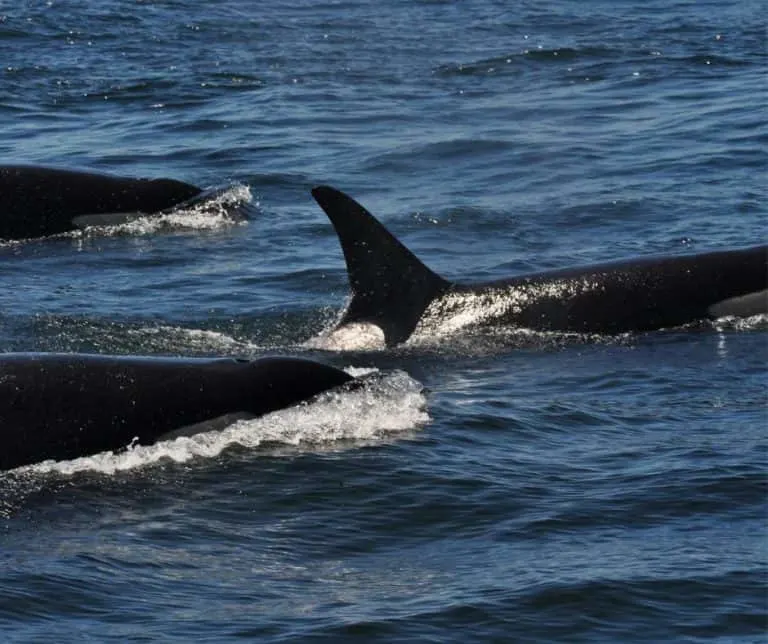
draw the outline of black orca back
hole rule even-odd
[[[472,284],[454,284],[435,274],[416,257],[361,205],[338,190],[323,186],[311,192],[334,225],[344,252],[353,297],[338,327],[357,322],[370,322],[382,329],[388,346],[403,342],[412,334],[430,303],[448,293],[452,296],[438,311],[438,316],[450,316],[469,308],[493,307],[478,319],[478,325],[505,325],[548,331],[607,333],[639,332],[674,327],[700,320],[728,315],[745,316],[768,313],[768,248],[764,246],[691,255],[643,258],[518,276],[508,279]]]
[[[354,384],[354,378],[340,369],[311,360],[289,357],[268,357],[255,360],[126,356],[75,354],[0,354],[0,471],[49,459],[64,460],[122,448],[134,442],[147,445],[171,435],[189,435],[208,421],[224,418],[241,417],[251,418],[302,403],[329,389]]]
[[[32,166],[0,166],[0,239],[18,239],[44,236],[66,232],[76,228],[74,221],[77,216],[119,213],[155,213],[172,208],[199,195],[202,191],[194,185],[171,179],[151,179],[116,177],[102,174]]]

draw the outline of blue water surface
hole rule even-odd
[[[364,641],[369,642],[762,642],[768,627],[766,500],[768,327],[765,320],[729,321],[617,338],[470,332],[385,351],[332,352],[305,344],[333,322],[349,294],[343,257],[333,228],[309,195],[312,185],[332,184],[359,199],[433,269],[451,280],[469,281],[644,255],[700,252],[765,243],[768,226],[766,5],[756,1],[565,2],[286,0],[199,2],[195,0],[64,2],[0,3],[0,164],[44,164],[134,176],[171,177],[218,189],[247,204],[247,224],[213,213],[184,212],[155,224],[0,245],[0,349],[172,355],[308,355],[342,367],[375,368],[396,374],[375,397],[278,415],[243,428],[231,441],[174,445],[0,474],[0,631],[4,642]]]

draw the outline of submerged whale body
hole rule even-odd
[[[361,205],[335,188],[324,186],[313,188],[312,195],[330,219],[338,235],[346,261],[352,298],[333,334],[357,325],[373,325],[381,330],[387,347],[404,342],[426,321],[435,326],[446,320],[470,317],[475,324],[511,326],[536,330],[611,334],[648,331],[679,326],[696,321],[727,316],[743,317],[768,313],[768,246],[691,255],[645,258],[516,276],[509,279],[475,284],[457,284],[444,279],[428,268]]]
[[[123,448],[133,443],[150,444],[159,440],[223,428],[235,420],[253,418],[309,400],[323,392],[356,380],[346,372],[312,360],[284,357],[271,357],[254,360],[230,359],[187,359],[69,354],[21,353],[0,355],[0,470],[6,470],[50,459],[65,460]]]
[[[102,174],[33,166],[0,166],[0,239],[25,239],[64,233],[90,225],[108,225],[122,223],[138,216],[159,213],[179,206],[202,195],[202,190],[194,185],[171,179],[126,178]]]

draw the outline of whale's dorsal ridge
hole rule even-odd
[[[311,192],[335,227],[347,262],[352,299],[339,324],[329,335],[336,343],[338,332],[369,324],[379,327],[388,347],[408,340],[413,333],[435,328],[453,330],[471,325],[504,326],[550,332],[613,334],[673,328],[698,321],[726,316],[745,317],[768,314],[768,248],[764,246],[659,257],[644,257],[580,267],[552,270],[479,283],[455,285],[435,274],[398,240],[359,203],[336,189],[321,185]]]
[[[389,347],[402,342],[410,336],[423,312],[430,302],[450,288],[451,284],[431,270],[397,239],[359,203],[341,191],[328,186],[317,186],[312,191],[312,195],[332,222],[340,241],[347,266],[352,298],[339,326],[360,322],[372,323],[381,328]]]

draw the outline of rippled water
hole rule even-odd
[[[248,223],[230,221],[215,208],[52,239],[5,243],[0,248],[0,349],[189,355],[305,354],[345,368],[381,370],[378,388],[231,427],[226,432],[65,463],[48,463],[0,475],[0,629],[4,641],[542,641],[763,641],[766,630],[767,325],[763,318],[613,338],[531,333],[518,331],[443,333],[390,351],[322,352],[308,342],[334,321],[348,294],[343,258],[331,226],[308,192],[312,185],[327,183],[356,196],[431,267],[451,280],[480,281],[530,271],[651,254],[697,252],[766,242],[766,14],[760,2],[439,2],[167,2],[36,2],[0,5],[0,163],[48,164],[138,176],[168,176],[218,190],[247,209]]]

